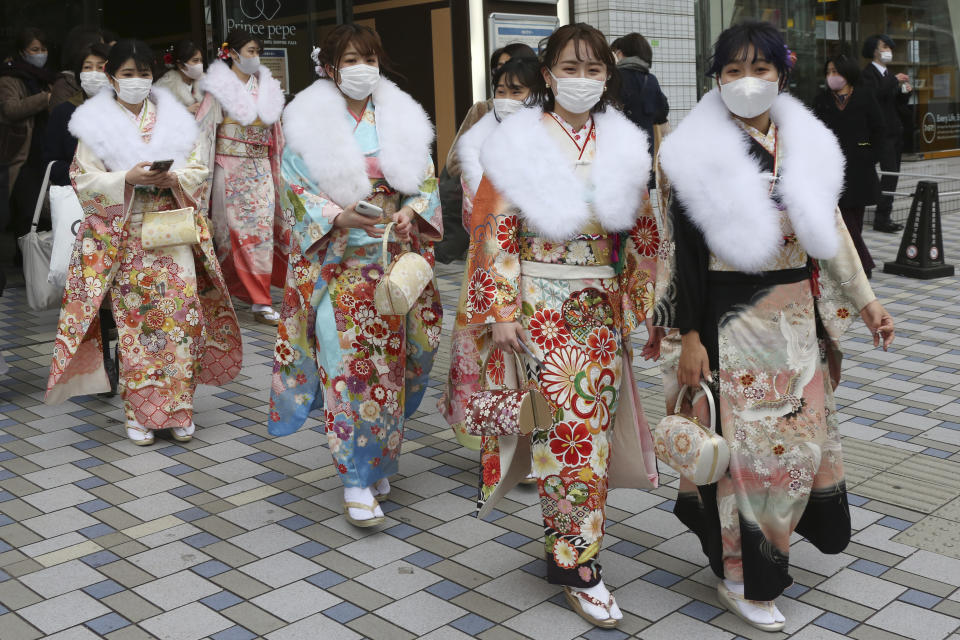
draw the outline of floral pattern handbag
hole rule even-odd
[[[143,249],[150,250],[182,245],[196,245],[200,243],[200,234],[196,224],[194,207],[188,207],[174,210],[147,212],[143,214],[141,233],[141,241]]]
[[[729,465],[730,453],[728,445],[722,436],[715,431],[716,409],[712,393],[707,385],[701,381],[700,385],[708,400],[710,411],[710,426],[706,427],[695,417],[688,417],[678,414],[689,387],[683,385],[678,396],[674,414],[664,417],[653,431],[654,444],[656,457],[699,486],[716,483],[726,472]],[[690,403],[694,404],[698,397],[696,395]]]
[[[465,421],[465,429],[469,434],[489,436],[525,435],[535,430],[546,430],[552,427],[552,409],[546,398],[537,388],[537,382],[524,375],[527,381],[519,383],[521,388],[478,391],[471,395]],[[518,381],[526,370],[519,356],[515,354]]]
[[[397,258],[391,261],[388,246],[389,235],[394,226],[392,221],[385,226],[383,237],[382,262],[384,272],[374,291],[374,303],[377,310],[381,315],[405,315],[414,305],[433,278],[433,271],[430,265],[422,255],[411,251],[404,252]]]

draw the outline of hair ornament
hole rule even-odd
[[[784,48],[786,52],[786,60],[787,68],[791,70],[793,69],[797,61],[797,54],[793,51],[785,44]]]
[[[315,66],[315,70],[316,74],[320,77],[326,77],[326,73],[324,71],[323,66],[320,60],[321,48],[317,46],[313,47],[311,52],[310,57],[313,62]]]
[[[229,59],[229,42],[224,41],[221,45],[217,52],[217,57],[221,60],[225,61]]]

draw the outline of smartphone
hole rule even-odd
[[[149,166],[149,171],[154,172],[165,172],[170,170],[174,161],[171,159],[165,160],[155,161]]]
[[[383,209],[365,201],[359,201],[355,207],[356,212],[367,217],[379,219],[383,216]]]

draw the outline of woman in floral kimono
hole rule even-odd
[[[603,537],[606,494],[614,480],[610,457],[620,455],[642,478],[637,486],[653,487],[656,477],[650,435],[639,404],[631,369],[630,331],[645,321],[652,304],[656,250],[655,223],[646,188],[651,166],[645,134],[608,103],[616,91],[615,59],[601,32],[586,24],[562,26],[549,39],[542,62],[542,109],[524,109],[504,121],[489,137],[480,154],[484,174],[474,201],[465,321],[470,325],[490,325],[494,348],[483,371],[486,386],[498,386],[514,376],[514,353],[520,354],[523,369],[519,378],[533,377],[555,410],[553,427],[532,436],[532,457],[543,511],[548,582],[563,585],[569,604],[578,614],[599,627],[614,627],[623,615],[603,582],[598,556]],[[529,470],[530,452],[512,436],[485,439],[482,460],[484,511]],[[510,464],[504,469],[504,446],[516,449]],[[618,450],[617,438],[632,439],[636,447]]]
[[[463,226],[468,232],[472,227],[470,219],[473,209],[472,202],[483,175],[480,153],[483,144],[504,118],[522,108],[531,105],[534,90],[540,84],[538,59],[529,57],[520,57],[509,60],[495,70],[492,83],[494,89],[493,108],[458,139],[456,151],[463,190]],[[486,325],[467,325],[465,316],[468,273],[464,272],[456,319],[451,341],[451,362],[446,385],[438,406],[452,428],[459,444],[475,451],[481,449],[481,437],[465,432],[465,416],[471,395],[481,389],[480,371],[490,352],[490,330]]]
[[[836,205],[843,181],[843,155],[833,134],[798,101],[783,92],[792,60],[775,26],[759,22],[739,24],[720,34],[710,68],[720,87],[707,94],[664,142],[660,152],[665,218],[656,323],[676,329],[663,347],[673,353],[666,393],[668,406],[673,406],[682,384],[697,387],[702,377],[709,382],[718,401],[718,428],[731,448],[730,472],[716,484],[697,487],[682,479],[674,513],[697,534],[717,576],[720,602],[753,626],[770,632],[784,628],[784,617],[773,601],[793,582],[788,572],[790,537],[796,530],[824,553],[839,553],[847,546],[851,530],[833,391],[839,375],[838,338],[857,312],[885,349],[893,340],[893,321],[873,295]]]
[[[119,368],[128,437],[139,446],[153,443],[153,430],[172,428],[175,440],[189,441],[194,431],[193,396],[197,383],[220,385],[232,380],[241,368],[242,350],[238,324],[214,253],[206,221],[198,211],[206,177],[205,152],[192,115],[165,89],[151,88],[153,56],[146,44],[124,39],[112,48],[104,69],[115,92],[100,92],[77,108],[68,127],[79,142],[70,175],[85,212],[73,251],[54,350],[46,401],[53,405],[76,395],[104,392],[110,388],[103,365],[98,308],[109,291],[119,333]],[[201,243],[148,250],[140,244],[144,213],[193,207]],[[149,171],[151,161],[173,159],[170,171]]]
[[[289,231],[284,230],[278,197],[280,180],[279,164],[283,145],[283,138],[279,120],[286,101],[280,84],[258,60],[263,43],[247,31],[233,30],[227,37],[221,50],[222,59],[211,64],[200,85],[206,94],[197,114],[203,133],[211,142],[212,191],[209,203],[218,257],[231,294],[250,305],[256,321],[276,326],[280,315],[272,308],[271,285],[283,287]]]
[[[407,315],[380,315],[373,304],[373,292],[383,273],[382,261],[411,248],[433,263],[432,244],[442,236],[442,221],[430,148],[434,129],[421,106],[380,73],[387,63],[379,36],[367,26],[353,24],[338,26],[327,37],[318,56],[318,71],[326,75],[298,95],[283,115],[290,142],[283,155],[283,209],[294,232],[275,357],[269,429],[274,436],[297,431],[313,408],[323,408],[329,447],[344,487],[344,509],[348,522],[367,528],[385,521],[378,501],[389,494],[388,477],[397,472],[405,418],[413,414],[423,397],[440,336],[442,308],[436,287],[431,282]],[[382,254],[383,222],[394,221],[396,236],[388,244],[389,257]],[[369,217],[356,211],[361,200],[383,209],[382,217]]]

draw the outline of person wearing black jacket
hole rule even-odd
[[[649,43],[641,34],[634,32],[615,40],[611,47],[618,59],[617,68],[620,74],[621,84],[620,98],[624,114],[647,134],[648,151],[652,157],[654,153],[654,138],[653,125],[666,123],[669,112],[668,101],[659,84],[655,75],[650,72],[652,61],[652,49]],[[649,189],[655,188],[655,178],[651,175]]]
[[[872,92],[857,84],[861,74],[856,61],[844,55],[827,60],[824,69],[827,88],[816,97],[814,104],[814,114],[831,129],[838,139],[846,161],[844,189],[839,201],[840,211],[860,258],[867,277],[871,277],[875,264],[862,238],[862,231],[865,206],[877,203],[881,185],[875,169],[877,154],[884,141],[884,123],[880,108]]]
[[[866,39],[863,46],[862,56],[872,61],[864,67],[861,79],[863,87],[873,91],[883,117],[885,128],[885,135],[878,153],[878,160],[882,171],[899,172],[903,143],[903,127],[898,109],[906,105],[913,90],[908,77],[905,73],[894,74],[886,67],[893,59],[894,42],[888,35],[878,34]],[[892,222],[890,218],[893,200],[892,196],[881,195],[877,207],[874,220],[874,230],[891,233],[902,230],[902,225]],[[891,192],[896,190],[898,175],[883,175],[880,180],[881,190]]]

